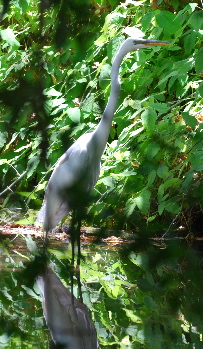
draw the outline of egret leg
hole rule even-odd
[[[80,236],[81,220],[81,216],[80,212],[78,212],[77,219],[76,235],[77,241],[77,260],[76,275],[78,287],[78,290],[80,301],[83,302],[82,295],[81,285],[80,276],[80,265],[81,253]]]
[[[75,211],[73,211],[72,219],[71,224],[70,230],[71,242],[72,253],[71,262],[71,268],[70,272],[71,278],[71,290],[72,304],[74,303],[73,286],[74,269],[74,262],[75,256],[74,252],[75,236]]]

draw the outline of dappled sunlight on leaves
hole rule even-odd
[[[69,216],[66,228],[60,227],[49,236],[46,252],[44,248],[44,237],[42,229],[34,226],[36,211],[41,207],[43,193],[55,163],[68,147],[82,134],[95,128],[100,120],[110,93],[110,69],[115,52],[129,33],[152,39],[170,41],[166,48],[147,49],[128,55],[120,68],[121,92],[106,150],[102,158],[101,175],[95,187],[81,233],[82,250],[81,267],[82,296],[96,327],[101,349],[187,349],[203,347],[203,299],[202,250],[203,214],[202,210],[203,138],[203,81],[203,50],[202,46],[203,24],[202,3],[158,0],[148,1],[86,1],[11,1],[3,0],[1,7],[1,39],[0,90],[1,109],[0,138],[1,155],[0,232],[0,347],[6,349],[49,348],[50,335],[43,316],[40,292],[34,280],[49,262],[63,284],[70,290],[71,260],[71,249],[68,232]],[[78,294],[76,279],[74,279],[74,295]]]

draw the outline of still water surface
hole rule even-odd
[[[81,275],[82,291],[83,300],[88,308],[90,316],[95,326],[100,344],[99,348],[164,348],[203,348],[203,297],[202,258],[201,253],[197,252],[183,240],[175,239],[157,243],[151,240],[138,238],[131,242],[114,246],[103,243],[82,243]],[[22,237],[1,239],[1,245],[0,265],[1,269],[0,288],[1,313],[0,324],[0,348],[50,348],[50,334],[43,315],[41,299],[39,288],[35,281],[37,275],[47,261],[65,286],[70,290],[70,275],[71,249],[69,244],[51,239],[45,256],[42,252],[43,248],[42,239],[33,240],[30,236]],[[78,298],[78,285],[75,277],[74,282],[74,295]]]

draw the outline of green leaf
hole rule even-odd
[[[113,297],[117,298],[120,293],[122,294],[123,293],[119,291],[121,291],[121,287],[117,285],[115,285],[112,289],[112,293]]]
[[[151,160],[156,156],[160,149],[160,145],[157,143],[153,142],[153,144],[152,142],[149,148],[148,146],[147,153],[147,157],[150,161]]]
[[[203,54],[203,47],[201,47],[198,51],[195,58],[195,67],[197,74],[198,74],[202,73],[203,69],[203,58],[202,60]]]
[[[27,294],[33,298],[36,298],[38,300],[39,299],[38,295],[34,292],[33,291],[32,289],[24,285],[21,285],[21,287],[25,290]]]
[[[166,103],[155,103],[151,104],[152,109],[153,108],[161,114],[165,113],[170,109]]]
[[[108,46],[108,57],[110,58],[110,62],[112,62],[119,48],[124,41],[125,39],[126,38],[122,35],[118,36],[115,36],[111,41]]]
[[[135,202],[134,198],[129,198],[131,199],[128,199],[125,206],[125,211],[128,218],[133,212],[136,206],[136,200]]]
[[[156,21],[159,26],[164,29],[167,33],[172,34],[176,34],[178,30],[182,29],[181,28],[181,24],[179,18],[178,18],[171,12],[165,11],[163,11],[156,15]]]
[[[125,17],[120,13],[116,12],[111,12],[113,13],[108,14],[106,19],[106,23],[109,24],[115,23],[119,23],[121,19],[121,18]]]
[[[151,192],[148,190],[146,190],[142,192],[139,196],[135,198],[135,202],[138,207],[139,208],[141,212],[146,213],[144,214],[148,213],[150,206],[150,202]]]
[[[158,309],[158,305],[156,303],[153,299],[153,298],[149,296],[145,296],[144,298],[144,302],[147,307],[148,308],[153,310],[157,310]]]
[[[5,345],[9,345],[10,339],[10,337],[7,332],[5,334],[4,332],[1,336],[0,334],[0,344],[2,344],[2,346],[4,349]]]
[[[30,2],[30,0],[17,0],[19,1],[15,1],[15,6],[19,8],[23,13],[26,13],[28,10]]]
[[[73,122],[78,123],[80,122],[81,115],[81,111],[80,108],[76,107],[77,108],[71,108],[67,109],[67,113],[70,118]]]
[[[188,22],[189,22],[194,29],[196,30],[194,31],[199,31],[201,28],[203,24],[203,12],[201,11],[194,11],[190,17]]]
[[[192,169],[188,171],[185,175],[184,182],[183,181],[182,186],[183,190],[188,190],[189,186],[190,186],[194,179],[194,174],[193,167]]]
[[[44,95],[46,95],[52,97],[58,97],[62,95],[61,92],[58,91],[52,87],[53,88],[48,88],[43,91]]]
[[[105,89],[110,83],[110,78],[111,66],[109,64],[105,64],[101,69],[99,79],[99,84],[102,89]]]
[[[153,170],[149,173],[148,178],[148,186],[151,186],[153,183],[156,177],[156,170]]]
[[[158,206],[158,211],[159,215],[162,215],[163,212],[165,207],[165,202],[161,202]]]
[[[130,310],[126,308],[123,308],[123,309],[126,313],[127,317],[131,319],[130,320],[134,321],[132,322],[140,323],[142,322],[141,318],[135,314],[135,311]]]
[[[147,13],[142,17],[141,22],[142,20],[142,25],[144,32],[147,30],[151,23],[154,16],[154,13],[153,12],[149,12]]]
[[[36,156],[32,156],[30,160],[29,159],[27,167],[28,169],[27,174],[27,178],[31,177],[36,169],[39,163],[40,159],[38,155],[34,155]]]
[[[188,161],[190,161],[192,165],[192,166],[196,167],[197,166],[203,167],[203,151],[197,151],[193,153],[190,153],[188,157]]]
[[[166,194],[164,197],[164,192],[165,186],[164,188],[164,183],[163,183],[159,186],[158,191],[158,202],[163,201],[167,198],[169,194]]]
[[[112,190],[115,186],[115,182],[114,178],[113,178],[109,176],[108,177],[100,178],[102,179],[98,182],[101,183],[102,183],[106,186],[110,187]]]
[[[61,97],[62,98],[56,98],[48,102],[52,103],[51,104],[52,108],[54,108],[61,105],[65,103],[66,99],[65,101],[65,98]]]
[[[169,170],[167,166],[163,164],[162,164],[158,167],[157,171],[157,175],[161,178],[165,179],[167,178],[169,174],[168,170]]]
[[[144,279],[138,279],[137,282],[139,287],[142,292],[147,292],[152,291],[153,287],[154,288],[153,284],[152,286],[148,280],[143,278]]]
[[[189,114],[189,112],[182,112],[182,116],[185,121],[190,127],[194,129],[196,127],[197,123],[197,122],[196,118],[192,115]],[[202,90],[203,88],[203,82],[202,84]]]
[[[32,239],[31,235],[28,235],[23,238],[25,238],[27,247],[29,251],[34,253],[38,251],[37,245],[35,241]]]
[[[165,210],[173,214],[178,214],[180,211],[180,205],[177,201],[177,198],[174,197],[170,199],[166,202],[165,203]]]
[[[133,263],[141,268],[145,270],[145,269],[148,270],[149,268],[149,259],[148,255],[144,252],[141,252],[138,254],[134,252],[131,252],[129,256],[129,257],[132,262]]]
[[[156,219],[157,215],[152,215],[154,216],[148,217],[147,222],[151,222],[155,220],[153,219]]]
[[[203,98],[203,82],[201,82],[199,86],[199,92],[201,97]]]
[[[172,178],[167,180],[166,180],[163,185],[165,189],[172,187],[174,188],[175,187],[179,186],[181,184],[182,180],[178,178]]]
[[[31,199],[36,199],[37,197],[35,193],[25,192],[15,192],[24,197],[25,197],[29,198],[28,197]]]
[[[1,30],[1,32],[0,33],[3,40],[6,41],[9,46],[16,47],[16,48],[20,46],[20,44],[18,40],[17,40],[13,31],[11,28],[6,28],[8,29]]]
[[[136,130],[131,132],[131,137],[133,137],[137,135],[142,132],[144,128],[142,127],[141,127]]]
[[[0,132],[0,147],[3,147],[6,142],[8,135],[8,133],[6,132]]]
[[[141,115],[141,118],[142,124],[145,128],[151,131],[153,131],[154,130],[157,117],[156,111],[153,109],[149,109],[145,110]]]
[[[163,212],[165,210],[173,214],[178,214],[180,211],[180,205],[177,201],[177,197],[173,197],[169,199],[161,202],[158,207],[158,212],[160,216]]]
[[[188,55],[192,53],[190,52],[193,52],[195,48],[195,44],[196,42],[197,36],[196,32],[193,31],[191,32],[187,35],[184,38],[184,45],[185,53]]]

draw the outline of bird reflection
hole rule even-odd
[[[51,334],[52,339],[55,345],[54,348],[73,349],[94,349],[98,348],[98,342],[94,325],[90,317],[86,306],[77,300],[62,283],[55,273],[47,266],[43,275],[42,275],[37,278],[37,282],[41,291],[43,312]]]

